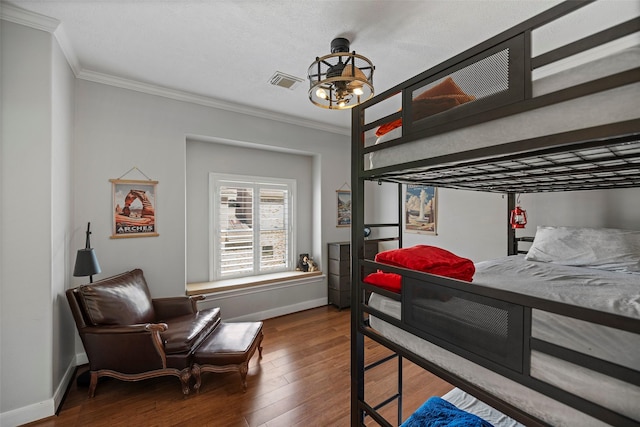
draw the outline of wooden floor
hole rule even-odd
[[[347,308],[340,311],[332,306],[325,306],[264,321],[263,359],[258,359],[257,351],[251,361],[247,378],[248,390],[242,393],[239,375],[235,373],[217,374],[204,372],[201,393],[183,396],[178,378],[172,377],[157,378],[138,382],[124,382],[112,379],[99,383],[94,399],[87,398],[87,388],[73,383],[58,415],[27,425],[52,427],[91,426],[235,426],[268,427],[291,426],[350,426],[350,312]],[[407,361],[404,361],[403,420],[431,396],[445,394],[451,386]],[[393,361],[367,371],[366,378],[367,402],[373,406],[395,392],[397,363]],[[377,359],[389,351],[368,340],[366,355],[369,362]],[[382,412],[393,425],[396,421],[397,407],[394,402]],[[368,425],[378,425],[370,419]]]

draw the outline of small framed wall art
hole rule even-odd
[[[340,190],[336,190],[337,198],[337,227],[351,227],[351,191],[339,189]]]
[[[410,233],[437,235],[437,187],[417,185],[406,185],[405,196],[405,231]]]
[[[147,180],[138,180],[110,179],[112,186],[112,198],[113,204],[112,217],[112,238],[148,237],[153,236],[158,236],[156,217],[156,197],[157,181]]]

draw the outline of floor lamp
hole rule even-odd
[[[79,277],[90,276],[90,283],[94,282],[91,277],[95,274],[99,274],[101,271],[94,249],[90,247],[90,221],[87,226],[85,248],[78,250],[73,275],[75,277]],[[77,376],[76,381],[77,385],[85,387],[90,385],[90,374],[88,370]]]
[[[94,249],[90,247],[90,221],[87,226],[86,237],[86,247],[77,251],[77,254],[73,276],[77,277],[90,276],[90,283],[94,282],[91,277],[95,274],[99,274],[101,271]]]

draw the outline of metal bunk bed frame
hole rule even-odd
[[[594,417],[616,425],[637,425],[634,421],[622,415],[525,375],[516,374],[500,365],[410,326],[366,305],[366,296],[372,291],[397,300],[404,299],[406,294],[425,285],[485,297],[505,300],[522,312],[521,321],[526,334],[519,343],[524,353],[536,348],[640,385],[640,372],[610,364],[598,369],[595,361],[575,354],[567,354],[562,348],[548,348],[530,335],[532,308],[559,313],[636,333],[640,332],[640,321],[565,304],[498,290],[475,288],[471,290],[450,279],[384,265],[385,270],[403,275],[403,297],[362,282],[365,273],[383,266],[364,258],[363,227],[397,227],[397,240],[402,248],[402,184],[414,184],[495,192],[508,194],[505,220],[515,205],[515,193],[640,187],[640,119],[636,119],[482,148],[370,170],[364,168],[365,154],[415,140],[622,86],[640,81],[640,67],[627,71],[533,98],[531,79],[532,70],[640,30],[640,18],[636,18],[536,57],[531,57],[531,31],[584,6],[592,1],[566,1],[388,90],[352,110],[352,297],[351,362],[351,425],[363,425],[367,416],[384,426],[392,425],[376,411],[392,401],[398,401],[398,425],[402,416],[402,357],[406,358],[527,425],[546,425],[544,422],[505,402],[477,386],[390,341],[368,326],[367,315],[371,315],[402,328]],[[505,43],[513,49],[516,64],[512,64],[517,98],[497,96],[462,111],[449,111],[412,123],[412,90],[467,65]],[[366,336],[395,352],[398,357],[398,392],[374,407],[365,402],[364,389],[365,370],[364,343]],[[365,181],[398,182],[398,224],[364,224],[364,185]],[[365,146],[365,132],[398,118],[403,119],[402,136],[378,146]],[[364,122],[366,109],[399,93],[402,97],[402,110],[369,123]],[[518,239],[506,220],[509,256],[518,253]],[[523,357],[522,371],[528,373],[528,357]]]

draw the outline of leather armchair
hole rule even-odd
[[[137,269],[122,274],[67,290],[66,295],[89,361],[90,377],[89,397],[94,396],[99,377],[106,376],[128,381],[136,381],[159,376],[171,375],[179,378],[185,395],[189,393],[189,383],[191,376],[191,359],[194,351],[216,328],[220,322],[220,308],[198,310],[196,302],[204,297],[151,298],[142,270]]]

